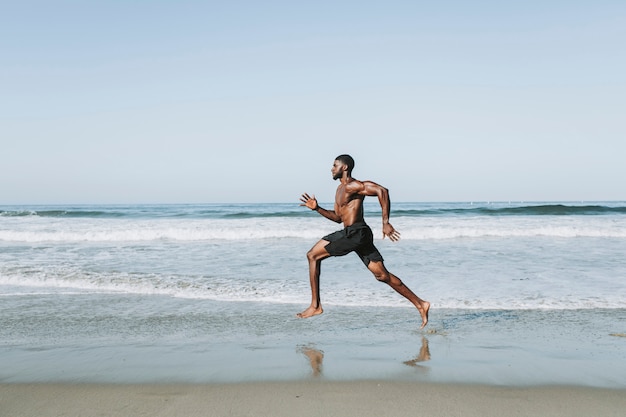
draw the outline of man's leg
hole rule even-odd
[[[422,319],[422,324],[420,328],[425,327],[428,322],[428,318],[430,303],[427,301],[421,299],[416,295],[396,276],[392,274],[387,270],[382,261],[370,261],[367,267],[373,273],[377,280],[385,283],[392,287],[397,292],[410,301],[418,310]]]
[[[307,309],[296,315],[301,318],[306,318],[321,314],[323,313],[321,302],[319,285],[321,269],[321,261],[329,257],[330,256],[326,250],[325,247],[329,242],[323,239],[318,242],[308,251],[307,256],[309,267],[309,274],[312,297],[311,304]]]

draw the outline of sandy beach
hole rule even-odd
[[[314,381],[191,385],[180,384],[176,385],[24,384],[0,384],[0,415],[4,417],[56,416],[77,417],[106,416],[271,416],[275,417],[308,416],[477,416],[622,416],[626,407],[626,390],[555,386],[518,388],[454,384],[434,384],[382,381],[331,382]]]

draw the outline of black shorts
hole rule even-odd
[[[367,224],[360,222],[347,227],[345,229],[335,232],[324,237],[322,239],[329,242],[325,247],[326,251],[332,256],[342,256],[354,251],[360,258],[367,267],[370,261],[384,261],[382,256],[373,243],[373,235],[371,229]]]

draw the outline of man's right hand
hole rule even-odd
[[[312,210],[316,210],[319,207],[316,199],[314,195],[309,197],[308,193],[303,193],[300,199],[300,201],[304,204],[300,204],[300,206],[305,206]]]

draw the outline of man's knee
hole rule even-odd
[[[317,261],[325,258],[329,256],[329,255],[324,246],[318,246],[316,245],[308,251],[306,256],[309,261]]]
[[[371,262],[368,266],[368,268],[373,274],[376,279],[381,282],[389,283],[391,278],[389,273],[383,265],[377,262]]]
[[[391,279],[389,273],[382,272],[380,273],[374,273],[375,278],[380,282],[387,283],[389,283]]]

